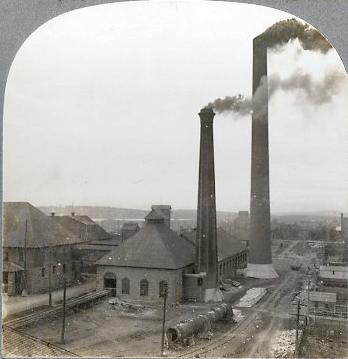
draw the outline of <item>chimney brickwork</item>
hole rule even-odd
[[[201,123],[200,144],[199,173],[198,203],[197,214],[196,249],[196,273],[206,272],[206,289],[216,289],[218,277],[217,274],[217,238],[216,215],[215,184],[214,157],[213,128],[213,121],[215,114],[211,108],[203,108],[199,114]]]
[[[271,278],[278,277],[272,266],[271,237],[270,214],[269,166],[268,120],[268,93],[265,97],[257,103],[253,102],[252,125],[251,173],[250,223],[249,256],[249,262],[247,271],[247,275],[254,277],[267,278]],[[253,97],[262,81],[267,81],[267,46],[260,37],[256,37],[253,42]]]

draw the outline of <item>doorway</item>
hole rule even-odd
[[[107,272],[109,273],[105,273],[104,278],[104,289],[107,289],[111,291],[111,295],[114,297],[116,297],[117,291],[117,282],[116,275],[113,273]]]

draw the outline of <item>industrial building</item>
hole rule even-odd
[[[52,219],[74,235],[80,238],[80,243],[73,248],[73,256],[76,264],[79,268],[79,272],[83,275],[96,274],[96,269],[95,262],[107,253],[111,251],[114,246],[118,246],[121,242],[120,236],[113,236],[107,232],[87,215],[76,215],[73,211],[70,216],[57,216],[52,213]]]
[[[79,274],[73,254],[73,248],[84,240],[80,237],[75,235],[56,222],[52,217],[48,216],[27,202],[4,202],[3,248],[3,281],[5,292],[9,295],[20,295],[24,291],[30,294],[48,291],[49,285],[53,289],[62,286],[63,274],[67,281],[72,281],[78,278]]]
[[[169,228],[163,215],[154,209],[145,217],[145,225],[134,235],[96,262],[97,268],[97,289],[110,289],[114,295],[124,299],[147,301],[155,302],[160,300],[160,294],[163,287],[168,287],[168,300],[172,302],[180,302],[183,297],[183,278],[186,273],[193,273],[194,267],[194,253],[192,245],[180,237]]]
[[[236,235],[232,235],[223,229],[219,227],[217,229],[217,247],[218,269],[218,280],[219,282],[225,278],[233,278],[237,275],[243,273],[247,265],[248,259],[248,250],[246,245],[244,241],[239,239]],[[196,230],[186,231],[181,232],[180,236],[185,239],[188,240],[191,245],[195,246]]]

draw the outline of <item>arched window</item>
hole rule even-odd
[[[147,280],[146,279],[142,279],[140,282],[140,296],[148,296],[148,292],[149,284]]]
[[[160,281],[159,284],[159,297],[164,297],[165,293],[168,293],[168,283],[165,281]]]
[[[129,294],[130,292],[130,282],[128,278],[123,278],[122,281],[122,294]]]

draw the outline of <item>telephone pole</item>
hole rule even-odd
[[[162,290],[161,296],[163,297],[163,312],[162,325],[162,329],[161,348],[161,356],[164,356],[164,348],[165,330],[166,311],[166,305],[168,293],[168,289],[165,285]]]
[[[49,284],[48,288],[49,292],[49,306],[52,306],[52,294],[51,277],[51,273],[52,267],[50,263],[48,269],[49,275],[48,279],[49,283],[47,284]]]
[[[295,351],[295,358],[298,358],[299,346],[299,328],[300,310],[300,299],[298,299],[297,306],[297,310],[296,327],[296,334]]]
[[[22,291],[22,296],[27,296],[28,292],[27,294],[27,232],[28,220],[26,220],[25,222],[25,226],[24,245],[24,270],[23,277],[24,287]]]
[[[61,343],[65,344],[65,329],[66,311],[66,281],[64,276],[64,281],[63,298],[63,305],[62,322],[61,340]]]

